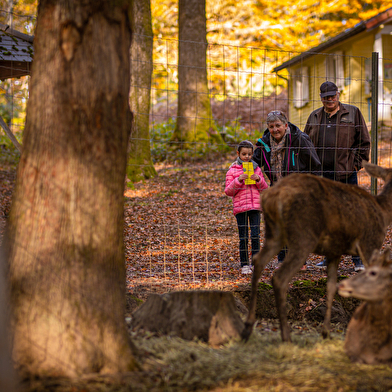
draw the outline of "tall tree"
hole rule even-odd
[[[176,128],[173,135],[173,140],[181,143],[177,145],[181,148],[198,148],[199,145],[195,145],[191,143],[224,143],[215,126],[212,116],[209,92],[208,87],[206,55],[207,46],[206,33],[206,8],[205,0],[179,0],[179,49],[178,72],[178,107]]]
[[[131,35],[128,12],[129,0],[40,0],[35,41],[35,59],[31,81],[23,152],[18,169],[17,181],[9,221],[9,247],[8,254],[10,273],[14,360],[28,374],[51,376],[72,376],[94,372],[108,373],[130,370],[135,366],[124,319],[125,299],[125,279],[123,229],[123,193],[128,143],[131,126],[131,113],[129,109],[129,93],[130,79],[129,54]]]
[[[133,35],[133,39],[131,49],[131,93],[130,97],[131,109],[134,115],[133,129],[128,160],[127,173],[128,178],[134,182],[144,179],[148,179],[157,175],[151,157],[149,127],[150,101],[152,66],[153,38],[151,16],[151,8],[150,1],[142,0],[131,0],[132,8],[132,15],[131,19]]]
[[[253,83],[258,83],[261,77],[266,87],[252,92],[257,93],[257,97],[271,94],[271,87],[284,82],[270,73],[272,68],[301,52],[309,49],[351,27],[384,11],[392,6],[392,0],[355,0],[348,2],[324,0],[317,1],[307,0],[244,0],[240,2],[233,0],[207,1],[206,8],[208,39],[210,45],[211,72],[210,87],[214,92],[238,94],[236,86],[231,90],[223,91],[222,86],[226,85],[238,70],[238,75],[250,77],[254,71]],[[178,17],[176,5],[177,0],[152,0],[152,15],[154,35],[161,39],[154,41],[154,62],[163,65],[167,63],[166,47],[176,36]],[[163,90],[167,79],[164,71],[170,72],[172,67],[169,63],[159,78],[155,78],[154,83]],[[247,50],[240,49],[248,46]]]

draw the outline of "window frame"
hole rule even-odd
[[[309,67],[305,66],[301,66],[295,70],[292,76],[293,96],[293,106],[296,108],[301,108],[305,106],[310,100],[309,71]]]

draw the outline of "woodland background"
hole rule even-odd
[[[154,41],[153,60],[156,65],[153,76],[152,89],[150,139],[152,156],[158,176],[144,181],[127,181],[124,196],[125,223],[124,228],[128,298],[133,305],[142,302],[149,293],[192,288],[213,288],[234,291],[238,296],[249,288],[249,278],[238,275],[237,233],[229,199],[223,193],[224,175],[233,158],[233,150],[218,151],[203,155],[167,154],[168,146],[175,119],[176,96],[167,93],[176,90],[178,81],[176,65],[178,54],[178,4],[174,1],[160,2],[153,0],[151,6]],[[261,336],[256,334],[248,346],[233,345],[216,352],[197,341],[189,343],[128,331],[139,351],[135,355],[142,365],[141,373],[121,376],[120,380],[107,378],[74,381],[70,386],[69,381],[46,379],[44,387],[35,383],[33,390],[57,389],[70,390],[107,390],[115,385],[116,390],[132,390],[131,384],[137,385],[134,390],[195,390],[214,387],[220,383],[216,390],[260,390],[260,382],[266,390],[316,390],[321,385],[327,390],[369,388],[391,388],[388,369],[382,366],[367,368],[350,365],[342,349],[344,326],[335,327],[337,341],[321,343],[316,335],[299,340],[308,331],[317,332],[317,319],[312,319],[304,324],[293,326],[299,338],[291,349],[278,343],[276,323],[265,321],[258,326]],[[315,4],[308,1],[246,1],[240,3],[229,1],[206,1],[207,39],[211,45],[225,45],[233,53],[254,51],[265,54],[254,58],[254,63],[242,64],[243,68],[267,67],[266,74],[284,58],[291,57],[392,6],[392,1],[354,1],[349,4],[321,1]],[[233,120],[247,118],[251,106],[260,118],[280,102],[284,103],[285,82],[273,76],[267,79],[263,93],[255,97],[246,83],[240,93],[226,84],[225,80],[216,73],[216,78],[210,80],[212,110],[218,118],[220,111],[227,111]],[[25,111],[28,95],[28,77],[0,82],[0,112],[23,144]],[[325,285],[324,272],[313,268],[319,259],[312,254],[308,261],[308,269],[295,278],[291,285],[299,291],[309,286],[322,294],[301,297],[297,305],[301,316],[320,310],[324,301],[323,288],[319,291],[318,283]],[[19,156],[3,135],[0,140],[2,147],[1,162],[2,228],[8,219]],[[0,1],[2,22],[28,34],[35,34],[37,1]],[[218,124],[230,147],[240,139],[249,137],[251,129],[242,121],[234,125]],[[269,279],[275,268],[273,261],[267,268],[260,287],[269,291]],[[352,263],[345,258],[341,265],[340,274],[345,277],[353,273]],[[214,67],[220,68],[221,57],[217,56]],[[226,94],[215,93],[222,86],[226,88]],[[389,234],[384,245],[391,244]],[[246,295],[241,297],[246,305]],[[96,291],[102,290],[98,283]]]
[[[261,67],[266,74],[285,59],[292,57],[315,46],[364,20],[368,19],[391,7],[392,1],[357,0],[346,3],[322,0],[316,3],[308,0],[280,0],[276,1],[248,0],[240,2],[229,0],[206,1],[207,39],[209,44],[226,45],[226,62],[239,60],[237,52],[242,50],[246,52],[254,49],[257,56],[252,57],[254,63],[242,64],[243,69],[256,69]],[[152,105],[153,123],[166,123],[175,111],[176,100],[165,92],[169,90],[175,91],[178,83],[178,71],[176,65],[178,58],[178,2],[174,0],[151,0],[151,11],[153,39],[153,61],[156,65],[152,79]],[[10,79],[0,82],[0,113],[17,134],[23,131],[28,90],[28,77],[15,80]],[[27,34],[33,35],[36,21],[38,0],[0,0],[0,22]],[[243,98],[254,98],[248,85],[240,92],[227,90],[224,97],[221,93],[225,75],[216,73],[210,83],[216,86],[217,95],[212,88],[212,104],[216,116],[221,109],[223,100],[232,95],[231,109],[236,108],[235,118],[246,118],[244,111],[249,112],[249,103],[241,103]],[[284,81],[271,75],[261,97],[254,103],[254,109],[263,105],[258,100],[266,97],[279,95],[285,87]],[[214,67],[223,67],[223,60],[220,48],[215,58]],[[234,54],[230,60],[230,50]],[[238,104],[245,107],[238,109]],[[21,139],[23,135],[16,135]]]

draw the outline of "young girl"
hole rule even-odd
[[[230,167],[226,175],[226,182],[225,193],[233,198],[233,212],[237,220],[240,241],[239,245],[241,269],[241,274],[250,274],[252,270],[249,264],[248,247],[248,220],[250,225],[251,237],[252,256],[259,252],[260,248],[260,192],[268,187],[260,168],[255,162],[251,160],[253,153],[253,144],[249,141],[245,140],[238,145],[237,152],[238,158]],[[246,185],[244,180],[248,179],[248,174],[244,173],[243,162],[251,162],[253,165],[254,174],[251,175],[250,179],[255,181],[255,184]]]

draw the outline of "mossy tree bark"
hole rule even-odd
[[[150,1],[140,0],[131,0],[132,8],[132,14],[131,19],[133,35],[133,39],[131,49],[131,92],[130,99],[131,107],[134,117],[132,135],[130,142],[130,146],[127,170],[127,177],[133,182],[154,177],[157,175],[151,157],[149,126],[151,81],[152,69],[153,35],[152,29],[151,10]]]
[[[178,108],[176,128],[172,140],[178,142],[178,148],[185,149],[205,149],[210,143],[219,143],[224,144],[223,140],[217,130],[212,117],[207,75],[207,60],[206,19],[205,0],[179,0],[179,50],[178,73]]]
[[[123,196],[128,144],[132,117],[129,107],[130,68],[129,55],[131,32],[128,13],[129,0],[106,1],[102,0],[40,0],[35,38],[35,52],[34,67],[31,80],[23,151],[18,170],[16,187],[8,227],[13,340],[13,357],[21,370],[31,375],[71,377],[94,372],[106,373],[132,370],[136,365],[130,345],[124,318],[125,302],[125,274],[123,232]]]
[[[3,247],[0,247],[0,266],[1,264],[0,273],[0,391],[17,391],[17,380],[15,376],[15,373],[11,359],[11,352],[9,322],[9,290],[6,275],[6,270],[4,267],[6,264],[5,257],[3,253]]]

